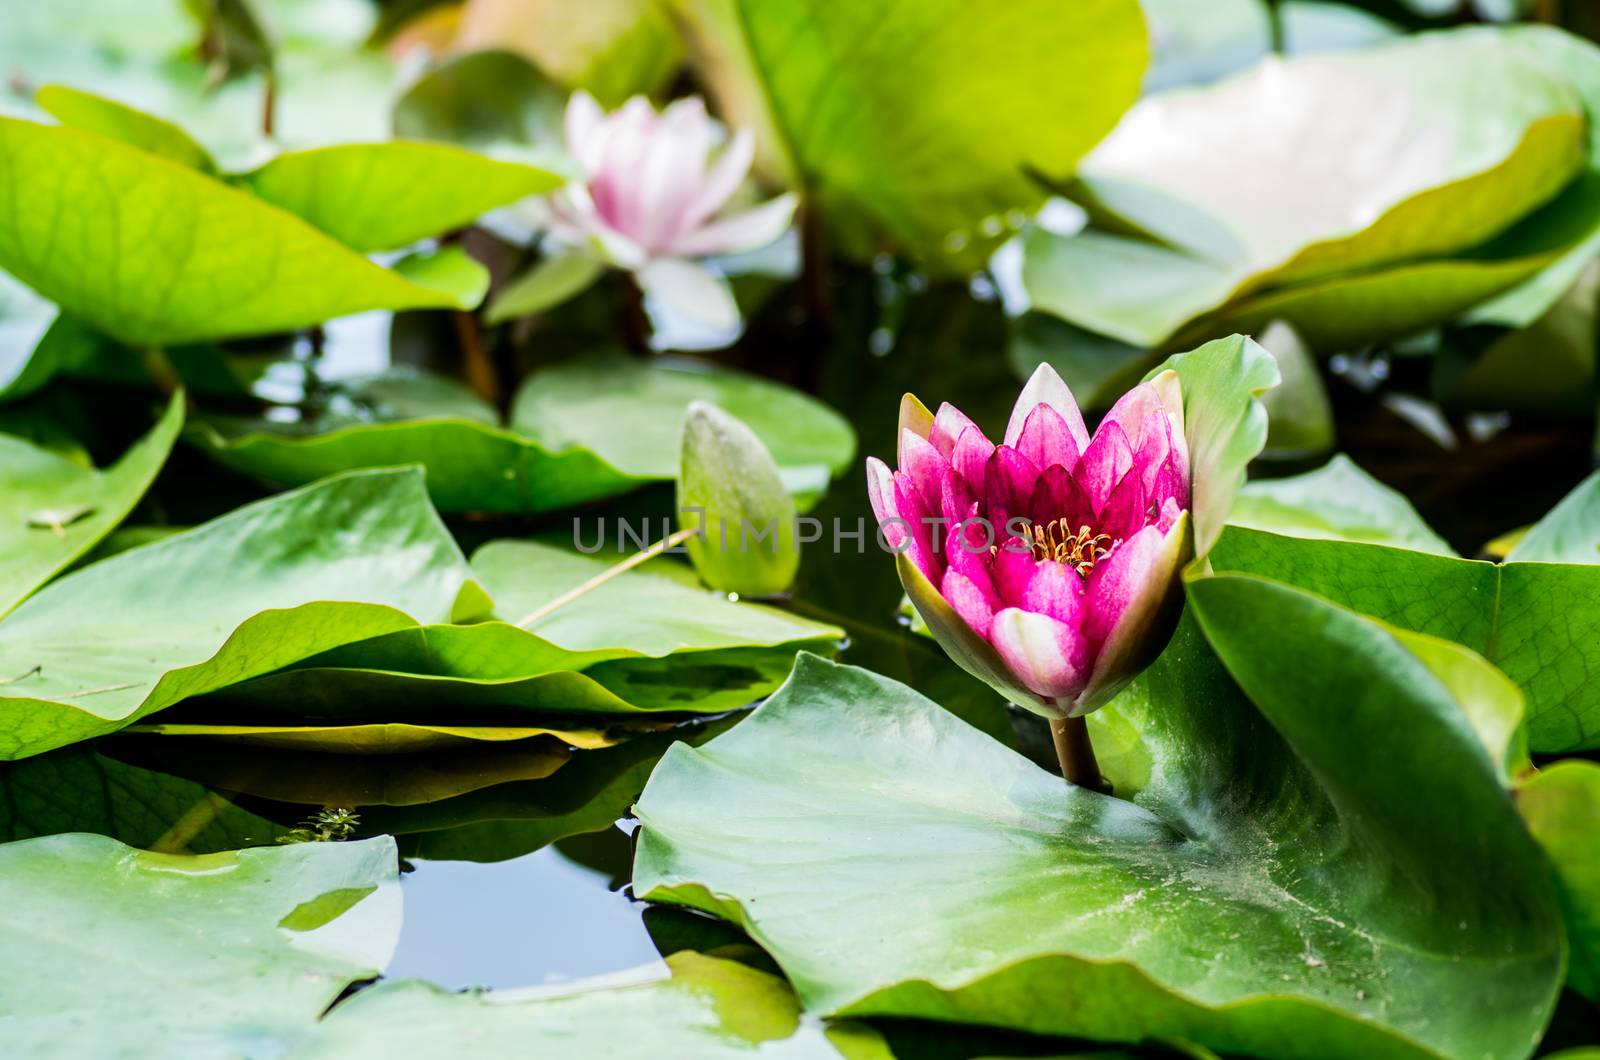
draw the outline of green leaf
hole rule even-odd
[[[1213,578],[1191,585],[1191,597],[1259,702],[1245,700],[1189,620],[1166,655],[1109,708],[1137,724],[1153,772],[1131,803],[1069,786],[904,687],[869,673],[803,656],[790,683],[744,723],[701,748],[670,750],[642,795],[634,887],[643,898],[698,908],[740,923],[780,964],[807,1008],[821,1015],[931,1018],[1114,1041],[1180,1038],[1224,1052],[1306,1057],[1524,1056],[1553,1008],[1564,958],[1555,896],[1490,757],[1447,689],[1403,643],[1377,624],[1293,591],[1245,579]],[[1244,663],[1281,670],[1261,676]],[[1376,759],[1384,769],[1349,768]]]
[[[36,356],[35,351],[58,315],[55,307],[4,272],[0,272],[0,402],[13,400],[31,394],[44,386],[54,375],[55,367],[49,358]]]
[[[1429,527],[1403,495],[1371,477],[1345,454],[1336,454],[1324,467],[1296,476],[1251,481],[1241,489],[1229,518],[1229,524],[1296,537],[1365,542],[1387,545],[1444,556],[1456,556],[1455,551]]]
[[[1282,382],[1262,399],[1268,414],[1269,430],[1263,456],[1270,459],[1297,460],[1330,452],[1336,444],[1332,407],[1317,362],[1297,332],[1286,322],[1274,321],[1261,332],[1259,342],[1276,360]]]
[[[406,90],[394,106],[395,135],[409,138],[453,142],[479,147],[512,143],[561,143],[564,96],[538,69],[522,57],[508,51],[486,50],[453,56],[427,72]]]
[[[70,566],[116,527],[138,503],[167,459],[184,421],[183,397],[175,396],[150,434],[130,448],[116,464],[104,471],[81,467],[53,453],[6,435],[0,435],[0,616],[5,615],[45,583]],[[0,672],[0,681],[15,675]]]
[[[1079,178],[1092,209],[1153,237],[1225,263],[1234,274],[1237,293],[1462,251],[1483,242],[1557,193],[1581,167],[1586,120],[1578,97],[1561,77],[1512,47],[1499,31],[1484,28],[1422,35],[1355,52],[1302,56],[1260,67],[1206,89],[1158,94],[1140,103],[1081,167]]]
[[[303,1057],[354,1060],[391,1057],[401,1052],[452,1053],[466,1040],[486,1055],[637,1055],[693,1057],[709,1060],[762,1056],[849,1057],[861,1060],[889,1060],[890,1054],[876,1034],[864,1027],[830,1028],[801,1020],[799,1007],[789,987],[780,979],[736,962],[685,951],[666,958],[667,979],[654,968],[563,986],[557,994],[545,989],[451,992],[418,980],[388,981],[336,1007]]]
[[[822,492],[833,475],[852,466],[856,438],[848,422],[830,407],[798,391],[761,378],[681,357],[630,358],[603,354],[560,363],[533,375],[517,395],[511,418],[515,428],[559,452],[585,446],[621,472],[641,479],[672,480],[678,473],[678,442],[684,415],[691,401],[704,400],[738,418],[753,430],[776,460],[791,491],[803,496]]]
[[[778,467],[759,438],[742,422],[708,402],[696,401],[689,406],[684,423],[676,504],[680,527],[699,531],[685,543],[692,563],[705,584],[718,591],[753,597],[774,596],[789,589],[799,568],[800,554],[796,538],[796,507],[782,480]],[[752,541],[755,534],[766,535],[767,541]]]
[[[556,81],[570,90],[586,89],[608,108],[618,107],[635,94],[656,95],[668,90],[683,58],[678,34],[665,4],[655,0],[606,0],[577,7],[560,0],[518,0],[514,4],[478,1],[465,7],[457,37],[458,48],[506,48],[525,56]]]
[[[1585,479],[1523,536],[1507,557],[1509,561],[1576,564],[1600,564],[1600,472],[1596,472]]]
[[[999,9],[946,0],[883,7],[798,0],[676,0],[691,26],[691,55],[731,124],[753,128],[759,139],[758,164],[782,183],[811,192],[841,249],[859,257],[887,247],[920,256],[936,273],[962,272],[982,263],[1008,227],[1004,214],[1037,206],[1046,195],[1028,172],[1065,176],[1135,98],[1148,53],[1140,7],[1131,0],[1085,0],[1065,8],[1048,0],[1018,0]]]
[[[708,400],[745,421],[772,452],[790,489],[804,501],[822,493],[834,473],[850,465],[855,447],[853,430],[835,411],[808,395],[765,379],[685,359],[634,360],[616,355],[602,355],[550,367],[529,377],[516,397],[510,429],[495,426],[493,411],[452,383],[398,371],[352,383],[355,416],[324,416],[307,421],[211,416],[194,427],[188,438],[226,466],[275,484],[295,486],[354,468],[422,464],[426,469],[430,493],[441,510],[528,513],[553,511],[626,492],[648,482],[675,479],[681,423],[690,402]]]
[[[36,101],[41,108],[64,124],[114,139],[204,173],[215,174],[218,167],[207,151],[177,125],[112,99],[63,85],[45,85],[36,94]]]
[[[122,731],[129,733],[191,738],[240,746],[313,751],[344,755],[390,756],[468,747],[483,743],[512,743],[550,736],[573,747],[588,748],[608,746],[623,737],[597,729],[558,729],[522,726],[438,725],[406,722],[333,725],[216,724],[162,722],[133,725]]]
[[[16,678],[0,688],[0,702],[11,720],[0,740],[0,757],[23,757],[112,731],[181,700],[281,668],[329,648],[424,622],[471,616],[487,603],[456,546],[425,498],[419,472],[404,470],[352,474],[238,509],[210,523],[92,565],[48,586],[0,622],[0,674]]]
[[[1256,574],[1295,585],[1399,627],[1453,640],[1487,657],[1521,687],[1528,700],[1529,743],[1535,753],[1556,753],[1600,745],[1600,637],[1600,566],[1526,562],[1491,564],[1366,543],[1305,540],[1235,527],[1228,530],[1211,554],[1214,569]]]
[[[1600,765],[1569,759],[1540,770],[1520,786],[1516,794],[1518,807],[1554,868],[1568,931],[1570,953],[1568,985],[1589,999],[1600,1003],[1600,844],[1596,843],[1596,824],[1600,819]]]
[[[280,1055],[316,1028],[319,1015],[353,982],[373,976],[387,963],[398,939],[400,900],[393,841],[385,838],[356,843],[314,843],[195,856],[146,853],[101,836],[70,834],[7,844],[0,848],[0,936],[12,959],[0,974],[0,991],[8,1000],[7,1045],[20,1055],[43,1055],[69,1048],[104,1055]]]
[[[491,325],[545,311],[571,299],[589,288],[604,271],[604,263],[586,247],[576,246],[558,252],[542,260],[507,283],[498,293],[487,309],[486,320]]]
[[[207,853],[273,843],[284,828],[240,808],[193,781],[133,765],[81,745],[17,762],[0,764],[0,839],[6,842],[66,832],[95,832],[145,850],[175,842],[189,853]],[[197,808],[208,811],[203,818],[195,813]]]
[[[358,809],[363,826],[370,806],[407,806],[430,803],[501,784],[536,780],[556,773],[570,760],[568,748],[547,734],[512,746],[461,743],[391,754],[374,744],[342,744],[334,741],[272,747],[248,746],[225,740],[164,736],[120,737],[116,744],[117,753],[140,765],[201,782],[211,788],[291,805]]]
[[[554,774],[541,780],[498,785],[449,799],[408,807],[370,807],[362,813],[364,828],[397,835],[405,858],[489,862],[521,857],[567,837],[605,831],[629,813],[661,755],[676,742],[698,744],[731,727],[736,719],[729,718],[636,737],[614,747],[580,753]]]
[[[266,201],[300,217],[337,240],[363,252],[395,249],[465,226],[493,208],[556,189],[564,180],[553,173],[521,163],[498,161],[462,148],[440,143],[393,141],[385,143],[342,145],[284,153],[240,179],[244,186]]]
[[[167,345],[293,329],[351,313],[377,308],[471,307],[450,295],[413,283],[364,259],[288,213],[174,162],[82,130],[0,118],[0,151],[10,162],[0,178],[0,210],[18,221],[0,231],[0,265],[77,317],[131,345]]]
[[[1215,542],[1227,520],[1237,491],[1244,483],[1248,464],[1261,452],[1267,439],[1268,418],[1260,397],[1281,382],[1277,364],[1271,354],[1249,338],[1235,335],[1168,358],[1145,377],[1148,382],[1171,370],[1180,382],[1191,470],[1194,555],[1202,558]]]
[[[1503,31],[1511,43],[1549,72],[1566,80],[1577,93],[1588,120],[1585,163],[1581,174],[1556,199],[1524,221],[1524,226],[1537,230],[1577,234],[1578,238],[1563,234],[1564,241],[1574,244],[1556,262],[1528,281],[1472,311],[1467,321],[1517,328],[1528,326],[1545,314],[1575,282],[1600,248],[1600,145],[1600,49],[1585,39],[1549,26],[1509,26]]]

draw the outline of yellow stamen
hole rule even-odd
[[[1051,560],[1069,565],[1079,574],[1086,577],[1092,570],[1096,562],[1110,552],[1114,540],[1111,536],[1103,533],[1097,534],[1088,525],[1080,525],[1076,531],[1072,531],[1066,518],[1060,518],[1045,524],[1031,524],[1028,529],[1031,551],[1036,560]]]

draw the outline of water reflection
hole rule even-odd
[[[405,918],[399,947],[388,972],[391,978],[420,977],[450,988],[539,986],[622,970],[659,960],[658,951],[641,917],[642,905],[624,897],[612,866],[598,869],[563,852],[564,842],[514,859],[490,863],[419,861],[404,878]],[[619,854],[627,867],[629,837],[615,827],[583,837],[590,841],[574,853],[583,860],[604,862]]]

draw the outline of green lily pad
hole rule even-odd
[[[940,272],[963,272],[983,261],[1007,230],[1003,214],[1038,206],[1046,195],[1029,171],[1063,176],[1114,124],[1137,94],[1149,51],[1139,5],[1131,0],[1094,0],[1064,7],[1049,0],[1019,0],[999,8],[942,0],[890,7],[748,0],[682,0],[690,27],[690,54],[730,121],[757,131],[759,165],[784,184],[812,192],[841,249],[861,257],[888,247],[909,250]]]
[[[1505,30],[1480,28],[1402,38],[1373,48],[1273,62],[1209,88],[1161,93],[1146,100],[1082,166],[1075,191],[1101,226],[1069,238],[1036,231],[1028,237],[1024,276],[1032,303],[1094,333],[1145,348],[1178,348],[1231,331],[1256,332],[1276,318],[1290,321],[1314,351],[1325,353],[1407,335],[1516,288],[1566,259],[1596,224],[1561,191],[1584,167],[1586,111],[1567,73]],[[1373,173],[1354,177],[1350,167],[1369,164]],[[1273,111],[1286,98],[1299,103]]]
[[[566,765],[546,779],[497,785],[431,803],[400,807],[370,807],[363,810],[362,829],[369,834],[395,834],[404,856],[411,859],[492,862],[520,857],[570,836],[605,831],[627,814],[666,749],[679,742],[697,745],[730,728],[735,719],[716,719],[700,724],[638,736],[614,747],[576,753]]]
[[[756,433],[776,461],[791,492],[808,495],[823,492],[832,476],[851,467],[855,453],[855,434],[849,423],[829,406],[781,384],[691,358],[675,357],[632,358],[603,354],[564,362],[534,374],[517,395],[511,416],[514,428],[558,451],[587,448],[621,472],[643,480],[673,480],[678,472],[680,431],[685,411],[694,400],[705,400],[738,418]]]
[[[1246,292],[1462,251],[1487,240],[1556,194],[1581,169],[1587,119],[1572,86],[1490,28],[1412,36],[1360,51],[1301,56],[1257,68],[1207,88],[1158,94],[1141,102],[1079,168],[1080,191],[1094,211],[1145,234],[1226,265],[1237,298]]]
[[[212,789],[298,806],[356,808],[364,822],[369,806],[412,806],[455,797],[484,788],[546,778],[564,768],[573,752],[555,738],[546,735],[511,746],[454,746],[405,754],[338,753],[334,745],[301,749],[290,747],[251,747],[224,741],[198,748],[194,739],[119,736],[112,749],[126,761],[202,783]],[[297,819],[303,811],[297,810],[286,819]]]
[[[509,428],[497,426],[494,411],[450,382],[411,373],[401,400],[394,389],[399,372],[355,383],[354,399],[367,421],[337,415],[301,422],[214,416],[194,426],[187,438],[229,468],[280,485],[300,485],[351,468],[421,464],[426,468],[430,494],[442,510],[529,513],[552,511],[623,493],[646,483],[675,479],[682,417],[692,400],[707,400],[744,419],[771,450],[790,489],[806,500],[823,492],[833,474],[849,466],[855,453],[854,434],[847,422],[823,403],[773,381],[684,359],[597,356],[548,368],[531,376],[517,396]]]
[[[509,715],[637,715],[647,712],[721,713],[757,701],[782,683],[798,650],[831,651],[844,636],[842,629],[767,606],[732,601],[701,586],[691,570],[675,558],[661,558],[615,578],[567,604],[526,630],[510,624],[612,567],[616,554],[588,556],[536,541],[498,541],[485,546],[473,556],[473,570],[497,601],[496,622],[413,628],[346,645],[309,658],[292,669],[229,688],[204,712],[207,721],[267,713],[350,723],[363,719],[440,718],[439,703],[449,703],[451,716],[512,724]]]
[[[1388,545],[1444,556],[1456,556],[1455,551],[1429,527],[1403,495],[1373,478],[1344,454],[1337,454],[1323,467],[1300,475],[1251,481],[1240,490],[1228,519],[1230,524],[1295,537],[1365,542]]]
[[[876,1033],[861,1025],[826,1027],[803,1021],[792,991],[781,979],[736,962],[685,951],[667,958],[663,968],[647,968],[563,987],[454,993],[415,979],[385,982],[336,1007],[302,1056],[348,1059],[391,1057],[400,1052],[481,1056],[540,1055],[601,1055],[626,1060],[674,1056],[721,1060],[746,1057],[848,1057],[852,1060],[890,1060],[891,1055]]]
[[[392,250],[469,224],[488,210],[557,188],[565,181],[556,174],[525,164],[497,160],[448,144],[393,141],[373,144],[347,144],[281,154],[263,166],[237,179],[258,197],[304,219],[337,240],[360,251]]]
[[[393,119],[397,136],[458,143],[480,147],[513,143],[558,143],[562,141],[563,93],[534,65],[510,51],[489,49],[449,57],[414,82],[395,103]]]
[[[1567,760],[1550,765],[1522,783],[1516,794],[1518,807],[1554,867],[1568,931],[1570,949],[1567,985],[1590,1000],[1600,1002],[1600,845],[1595,841],[1600,822],[1600,766],[1580,760]]]
[[[1292,584],[1397,626],[1456,641],[1484,655],[1521,686],[1528,700],[1529,743],[1534,752],[1554,753],[1600,746],[1600,619],[1600,566],[1525,562],[1493,564],[1368,543],[1303,539],[1232,527],[1224,535],[1211,557],[1214,570],[1255,574]]]
[[[0,182],[0,209],[21,220],[0,232],[0,265],[77,317],[131,345],[165,345],[294,329],[363,310],[438,307],[472,308],[454,294],[421,285],[376,265],[288,213],[173,161],[90,132],[0,117],[0,149],[11,162]],[[236,252],[246,242],[251,253]]]
[[[42,1055],[63,1050],[106,1055],[279,1055],[316,1028],[318,1017],[350,983],[375,975],[387,962],[398,940],[400,901],[394,845],[388,838],[354,843],[313,843],[194,856],[147,853],[98,835],[68,834],[0,846],[0,937],[12,959],[0,973],[0,992],[7,998],[6,1047],[20,1055]]]
[[[407,754],[488,743],[515,743],[549,736],[575,748],[609,747],[623,737],[600,729],[560,729],[524,726],[431,725],[412,723],[374,723],[343,725],[238,725],[165,722],[132,725],[123,732],[178,737],[191,737],[240,745],[352,755],[379,755]]]
[[[1153,768],[1131,803],[1073,787],[961,723],[910,689],[869,673],[803,656],[790,683],[739,727],[698,749],[674,748],[656,770],[636,809],[642,824],[633,884],[645,899],[689,906],[738,922],[780,963],[806,1007],[822,1015],[932,1018],[1115,1041],[1180,1038],[1221,1051],[1304,1058],[1525,1055],[1553,1009],[1564,961],[1555,892],[1503,786],[1505,746],[1485,747],[1464,708],[1503,741],[1516,729],[1516,690],[1480,660],[1448,643],[1401,634],[1292,589],[1246,578],[1209,578],[1190,585],[1191,604],[1256,703],[1242,695],[1189,619],[1161,660],[1111,707],[1135,723]],[[1481,683],[1471,705],[1457,698],[1464,679]]]
[[[174,397],[152,432],[128,450],[117,464],[103,471],[81,467],[61,456],[0,434],[0,616],[5,615],[49,580],[72,564],[115,528],[137,504],[165,462],[184,420],[182,397]],[[0,672],[0,682],[16,675]]]
[[[1507,557],[1509,561],[1579,564],[1600,564],[1600,472],[1588,477],[1524,535]]]
[[[271,845],[287,829],[238,807],[194,781],[144,768],[80,745],[16,762],[0,763],[0,841],[6,842],[68,832],[92,832],[114,838],[133,847],[192,853],[210,853],[257,845]]]
[[[200,527],[104,560],[51,584],[0,622],[0,673],[24,676],[0,687],[0,702],[10,719],[0,743],[0,757],[23,757],[118,729],[178,701],[281,668],[331,647],[417,624],[480,613],[488,604],[455,544],[426,500],[419,471],[409,470],[356,473],[241,508]],[[207,586],[199,599],[186,589]]]

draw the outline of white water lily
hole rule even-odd
[[[770,245],[789,228],[797,203],[790,193],[742,211],[718,215],[746,179],[754,154],[753,136],[742,128],[724,142],[721,126],[708,115],[701,97],[680,98],[658,113],[647,99],[637,96],[609,115],[587,92],[573,94],[565,115],[566,148],[583,177],[549,196],[549,230],[558,241],[592,248],[613,266],[632,272],[647,297],[707,328],[737,329],[740,314],[724,278],[703,263],[704,258],[749,252]]]

